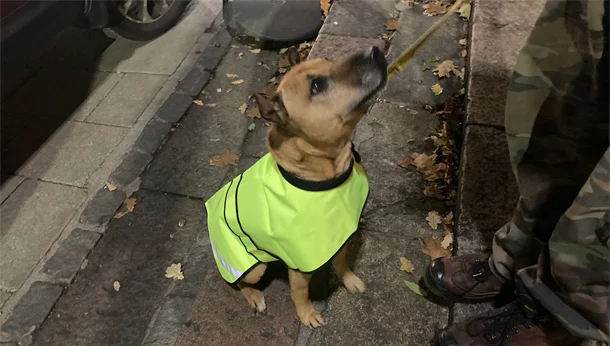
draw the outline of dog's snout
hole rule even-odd
[[[378,58],[381,53],[378,47],[374,46],[370,47],[367,54],[366,54],[368,59],[375,60]]]

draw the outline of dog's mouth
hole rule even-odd
[[[354,109],[361,110],[368,108],[370,102],[380,90],[384,88],[387,82],[387,61],[381,51],[376,47],[372,47],[367,51],[357,55],[350,59],[351,65],[355,72],[358,76],[359,86],[363,91],[361,99],[355,104]]]

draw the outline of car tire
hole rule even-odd
[[[113,16],[117,18],[116,25],[104,29],[104,33],[109,37],[115,39],[119,37],[135,41],[147,41],[152,40],[164,34],[176,25],[181,19],[184,14],[186,8],[191,0],[174,0],[167,11],[161,17],[150,23],[141,23],[133,21],[126,17],[110,4],[110,10]]]

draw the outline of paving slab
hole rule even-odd
[[[384,209],[393,207],[400,208],[402,212],[399,217],[409,223],[414,219],[420,219],[420,223],[425,223],[425,216],[431,207],[429,199],[423,195],[424,183],[423,176],[412,168],[406,169],[398,166],[397,161],[408,157],[415,152],[424,152],[427,148],[423,138],[437,133],[440,123],[437,117],[424,110],[419,110],[417,115],[410,114],[408,109],[387,103],[376,103],[358,126],[355,143],[360,154],[370,182],[370,190],[364,215],[365,219],[382,217],[385,213]],[[407,230],[397,228],[386,224],[375,230],[382,232],[401,234]],[[408,139],[414,139],[416,142],[408,143]],[[365,138],[360,138],[360,133],[364,133]]]
[[[468,22],[464,21],[456,14],[451,16],[449,20],[436,31],[434,35],[435,39],[423,45],[401,72],[389,81],[386,89],[381,94],[380,98],[392,102],[404,103],[414,105],[440,105],[461,89],[462,81],[452,74],[449,78],[440,79],[432,73],[432,68],[423,72],[422,66],[424,61],[437,56],[440,62],[451,59],[458,70],[465,66],[465,61],[461,54],[463,47],[459,44],[459,40],[467,37],[468,27]],[[423,10],[419,4],[402,12],[400,18],[401,27],[395,32],[388,55],[388,60],[393,61],[422,34],[437,21],[439,17],[429,17],[423,14]],[[441,95],[435,97],[430,88],[437,83],[445,90]]]
[[[432,302],[408,289],[404,281],[408,280],[417,283],[429,258],[421,252],[421,242],[417,239],[367,231],[366,226],[361,241],[356,242],[352,252],[355,259],[354,272],[361,277],[367,286],[367,291],[362,296],[355,296],[348,293],[343,287],[339,287],[331,296],[328,302],[328,307],[324,314],[327,324],[324,328],[315,330],[308,345],[324,346],[329,345],[375,345],[426,345],[433,335],[435,329],[444,327],[447,323],[448,309]],[[416,269],[414,275],[400,271],[400,256],[406,256],[412,261]]]
[[[212,157],[224,153],[227,148],[234,152],[240,151],[250,123],[249,119],[239,111],[239,107],[248,101],[250,93],[262,91],[274,71],[258,64],[261,61],[268,66],[276,64],[278,57],[277,52],[263,51],[258,54],[250,53],[246,47],[239,45],[229,50],[216,70],[215,76],[205,88],[206,94],[200,97],[205,104],[217,104],[213,107],[191,106],[184,120],[167,141],[143,176],[142,187],[156,190],[206,198],[211,196],[219,187],[224,177],[228,171],[228,167],[210,167],[209,162]],[[226,74],[238,74],[237,79],[244,79],[243,84],[231,84],[234,79],[226,78]],[[239,53],[244,53],[241,59]],[[232,92],[226,92],[230,87]]]
[[[0,311],[2,311],[1,309],[5,302],[11,297],[12,293],[0,290]]]
[[[197,41],[199,37],[213,22],[221,7],[221,2],[203,1],[197,1],[192,3],[190,11],[179,23],[164,35],[150,42],[139,42],[122,39],[116,40],[102,55],[98,68],[103,71],[147,73],[169,75],[173,74],[189,51]]]
[[[100,234],[82,229],[74,229],[61,243],[58,249],[53,255],[45,264],[41,271],[42,272],[64,282],[69,284],[75,276],[81,265],[93,247],[100,238]]]
[[[183,285],[190,285],[191,280],[198,280],[188,261],[189,255],[197,243],[204,227],[204,215],[201,201],[141,190],[131,197],[137,200],[135,210],[119,219],[113,219],[104,235],[89,257],[88,264],[79,274],[70,288],[58,301],[51,316],[34,341],[34,345],[83,345],[106,344],[139,345],[143,339],[147,328],[156,311],[163,303],[167,293]],[[183,263],[184,281],[165,278],[165,269],[174,263]],[[113,287],[114,281],[119,281],[120,287],[118,293]],[[181,219],[187,220],[181,229],[178,224]]]
[[[388,19],[392,18],[392,14],[395,8],[396,0],[343,0],[334,3],[325,22],[320,31],[321,34],[337,35],[342,36],[365,37],[376,38],[386,32],[385,25]]]
[[[384,40],[377,38],[366,38],[320,34],[317,38],[309,54],[308,59],[324,58],[330,60],[339,60],[347,57],[358,51],[367,49],[374,45],[384,52],[386,44]]]
[[[541,0],[525,0],[503,1],[473,0],[472,16],[471,17],[472,23],[484,23],[491,24],[497,27],[511,26],[526,30],[530,30],[537,19],[544,6],[547,1]]]
[[[93,173],[127,133],[127,129],[102,125],[70,121],[60,128],[42,148],[19,170],[19,174],[27,177],[41,179],[58,183],[76,186],[85,186],[89,177]]]
[[[21,176],[12,176],[7,179],[7,180],[3,182],[1,187],[0,188],[0,203],[4,202],[17,188],[26,178]]]
[[[11,291],[19,289],[34,267],[58,237],[67,223],[87,197],[86,193],[83,189],[27,179],[17,189],[0,207],[0,240],[0,289]]]
[[[162,87],[168,77],[164,75],[129,73],[123,77],[90,115],[86,117],[86,121],[95,123],[119,126],[129,127],[134,124]]]
[[[199,345],[222,346],[245,345],[293,345],[298,331],[299,323],[290,295],[290,289],[287,282],[279,279],[272,281],[270,285],[263,290],[268,310],[265,315],[256,315],[241,293],[227,284],[220,275],[216,267],[211,267],[207,272],[187,325],[183,330],[177,344],[182,346]]]
[[[499,126],[504,126],[504,115],[508,86],[512,72],[521,48],[525,43],[529,34],[530,30],[522,26],[506,26],[498,28],[494,25],[481,22],[472,25],[470,43],[470,60],[469,67],[467,117],[466,122],[472,124]]]
[[[91,91],[86,100],[84,100],[72,115],[72,119],[75,120],[84,121],[95,109],[103,100],[117,84],[124,75],[119,73],[98,72],[94,78],[93,84],[97,86]],[[97,79],[101,79],[100,83]]]

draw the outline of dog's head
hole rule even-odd
[[[330,61],[322,59],[308,60],[296,66],[284,76],[274,95],[268,96],[261,94],[254,95],[263,118],[272,123],[277,130],[288,136],[298,136],[313,145],[325,145],[332,144],[350,137],[366,109],[366,103],[385,85],[387,78],[387,62],[381,51],[374,47],[341,61]]]

